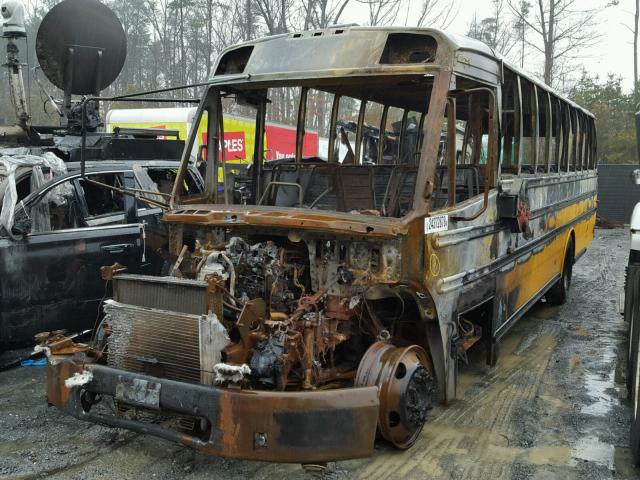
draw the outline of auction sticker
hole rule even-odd
[[[448,230],[448,215],[436,215],[438,216],[425,217],[424,222],[424,233],[427,234]]]

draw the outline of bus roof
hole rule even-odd
[[[331,81],[339,78],[384,75],[418,75],[441,70],[450,70],[459,75],[495,85],[502,83],[504,67],[528,80],[539,88],[547,91],[588,115],[592,114],[524,71],[504,60],[503,56],[478,40],[432,28],[335,26],[327,29],[288,33],[245,42],[228,48],[218,57],[214,77],[217,84],[257,84],[263,82],[287,82],[311,80]]]

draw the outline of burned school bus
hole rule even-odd
[[[596,208],[595,131],[593,115],[505,63],[482,43],[436,30],[342,27],[270,37],[229,48],[219,57],[214,76],[200,102],[197,116],[208,115],[206,194],[190,196],[179,194],[196,134],[189,139],[165,218],[170,230],[170,267],[165,277],[134,275],[108,268],[104,273],[112,279],[114,296],[103,305],[106,317],[94,345],[70,345],[64,340],[40,337],[50,351],[48,402],[83,420],[156,435],[213,455],[265,461],[312,463],[371,456],[376,432],[397,447],[408,448],[416,441],[434,402],[455,399],[457,366],[469,348],[486,346],[488,363],[496,363],[496,343],[526,310],[545,295],[548,302],[563,303],[570,285],[572,265],[592,241]],[[225,116],[238,113],[255,118],[255,155],[245,175],[217,175],[225,163]],[[264,161],[264,124],[285,111],[296,119],[296,156],[273,162]],[[329,142],[324,156],[304,156],[305,129],[320,129],[326,121]],[[116,403],[115,414],[94,404],[110,396]]]

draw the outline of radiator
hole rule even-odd
[[[208,317],[125,304],[108,299],[104,305],[104,310],[112,330],[111,334],[108,338],[108,365],[115,367],[170,379],[199,383],[201,378],[200,343],[200,324]]]
[[[115,301],[125,304],[197,315],[207,313],[207,282],[171,277],[163,277],[129,274],[120,274],[113,277],[113,297]]]
[[[228,334],[215,315],[207,315],[207,283],[200,281],[168,277],[123,274],[113,277],[113,299],[105,302],[104,308],[113,332],[108,340],[108,363],[112,366],[170,379],[213,384],[213,366],[220,361],[220,352],[228,342]]]
[[[104,301],[105,318],[112,330],[107,340],[108,350],[107,364],[113,367],[179,381],[212,385],[214,380],[213,366],[220,361],[221,351],[229,341],[226,330],[213,314],[207,315],[206,283],[168,277],[151,277],[139,275],[117,275],[113,281],[114,300]],[[181,417],[179,421],[183,428],[192,429],[197,422],[192,418]],[[121,413],[133,410],[141,411],[124,405],[116,405]],[[151,412],[143,412],[150,420],[156,416]]]

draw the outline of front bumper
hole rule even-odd
[[[188,446],[206,454],[230,458],[289,463],[317,463],[372,456],[378,412],[378,393],[376,387],[342,389],[321,391],[283,392],[226,389],[169,380],[95,364],[84,365],[70,360],[64,360],[47,366],[47,394],[49,403],[82,420],[153,435]],[[85,391],[97,394],[114,396],[118,401],[161,411],[204,418],[212,428],[205,438],[198,437],[155,423],[148,423],[110,414],[97,413],[83,407],[81,397]],[[69,388],[65,387],[65,380],[87,369],[94,376],[89,383]]]

